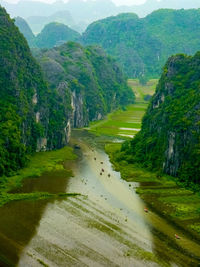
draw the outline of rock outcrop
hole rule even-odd
[[[141,163],[146,167],[164,172],[171,175],[179,177],[186,182],[200,183],[200,159],[199,155],[200,151],[200,67],[200,51],[193,57],[182,55],[177,55],[170,58],[166,64],[155,94],[153,98],[146,114],[143,119],[141,132],[131,141],[131,152],[133,160]]]
[[[89,121],[92,121],[101,119],[109,112],[117,108],[121,105],[126,105],[134,102],[134,96],[130,88],[127,87],[125,78],[115,61],[108,57],[100,47],[83,47],[79,44],[73,42],[69,42],[61,46],[53,48],[53,49],[41,51],[36,56],[36,57],[42,68],[47,81],[48,81],[51,92],[55,91],[53,94],[59,93],[61,100],[67,93],[68,97],[68,105],[67,103],[62,107],[67,108],[66,113],[68,115],[67,122],[70,118],[70,128],[80,128],[88,125]],[[52,101],[52,106],[51,110],[55,110],[56,105]]]

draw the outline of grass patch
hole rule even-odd
[[[196,232],[198,232],[200,235],[200,223],[195,223],[197,224],[190,225],[190,228]]]
[[[29,200],[49,198],[57,196],[58,195],[53,194],[37,192],[36,193],[20,194],[10,194],[9,192],[16,188],[22,186],[22,181],[27,178],[34,177],[36,178],[41,176],[44,172],[61,172],[65,177],[69,177],[72,175],[71,171],[64,168],[63,163],[68,160],[75,160],[76,156],[73,152],[72,148],[68,147],[61,148],[63,149],[47,152],[42,152],[36,153],[30,157],[30,160],[26,167],[18,171],[17,175],[10,177],[1,177],[0,188],[0,206],[4,205],[10,201],[17,200],[31,199]]]
[[[158,83],[158,79],[152,79],[148,81],[145,85],[142,85],[140,84],[138,79],[129,79],[128,82],[128,84],[132,89],[136,96],[136,100],[139,102],[144,102],[145,100],[145,96],[150,95],[148,96],[152,96],[154,94],[156,87]]]
[[[112,113],[108,114],[107,118],[103,120],[95,122],[90,123],[89,131],[97,135],[103,135],[121,138],[124,139],[129,139],[133,137],[138,131],[141,127],[141,122],[146,110],[148,106],[148,101],[143,100],[147,94],[151,96],[154,94],[158,80],[154,79],[149,81],[146,85],[141,85],[138,79],[132,79],[128,80],[128,84],[134,92],[136,96],[136,103],[128,106],[122,110],[118,110]]]
[[[99,122],[94,122],[90,124],[89,131],[97,135],[104,135],[118,137],[120,138],[120,134],[122,134],[127,135],[127,139],[129,138],[128,135],[135,135],[141,127],[141,120],[144,115],[147,108],[147,105],[148,104],[144,103],[139,105],[138,104],[134,104],[127,107],[125,111],[123,110],[119,110],[112,113],[108,115],[106,119]],[[132,130],[126,130],[128,129],[134,129]]]

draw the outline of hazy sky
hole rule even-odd
[[[115,4],[120,5],[128,5],[141,4],[147,1],[145,0],[112,0]],[[36,0],[39,1],[45,2],[47,3],[51,3],[56,1],[54,0]],[[19,0],[4,0],[7,2],[14,3],[19,2]],[[67,0],[64,0],[64,2],[67,2]]]

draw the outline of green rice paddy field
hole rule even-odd
[[[73,149],[69,147],[65,147],[57,151],[42,152],[36,153],[30,157],[29,161],[26,167],[20,170],[14,176],[10,177],[2,177],[0,185],[0,207],[11,201],[18,200],[31,200],[46,199],[60,197],[66,197],[70,195],[59,192],[57,194],[51,193],[46,193],[49,191],[33,192],[26,192],[28,193],[17,192],[17,190],[21,188],[25,179],[29,178],[29,181],[33,177],[37,180],[36,178],[42,177],[42,175],[48,176],[48,173],[54,172],[54,176],[61,177],[65,177],[66,179],[72,176],[72,171],[63,167],[63,162],[72,161],[76,159],[76,155],[73,153]]]
[[[132,89],[135,94],[136,98],[135,104],[129,106],[122,110],[116,111],[108,115],[106,119],[99,122],[94,122],[90,124],[90,131],[98,135],[102,135],[113,136],[124,139],[129,139],[134,137],[136,133],[140,130],[142,117],[143,117],[148,105],[148,101],[144,100],[146,95],[152,96],[155,90],[158,80],[154,79],[149,81],[146,85],[141,85],[137,79],[132,79],[128,81],[128,84]]]

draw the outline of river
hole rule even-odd
[[[39,178],[27,179],[21,190],[25,192],[39,191],[58,192],[74,192],[81,193],[81,196],[58,200],[19,201],[9,203],[0,209],[0,266],[95,266],[128,266],[200,266],[200,245],[189,237],[186,236],[172,225],[151,211],[144,212],[145,204],[135,192],[135,187],[140,186],[136,183],[128,183],[122,180],[119,173],[114,171],[108,157],[104,151],[101,142],[85,131],[74,131],[71,145],[77,144],[81,148],[76,150],[78,160],[66,163],[64,167],[73,169],[74,176],[69,179],[62,177],[57,177],[55,173],[44,175]],[[182,236],[181,240],[175,240],[174,235],[176,233]]]

